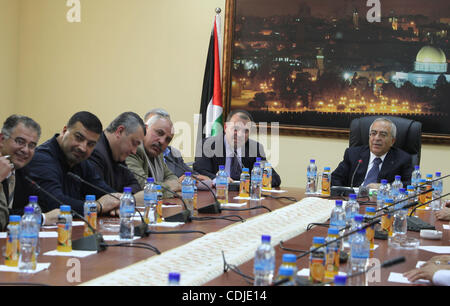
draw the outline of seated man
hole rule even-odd
[[[240,176],[243,168],[249,168],[250,173],[258,156],[264,161],[266,159],[263,147],[261,144],[253,140],[249,139],[249,129],[252,122],[251,115],[247,112],[243,110],[233,110],[227,117],[224,128],[226,135],[220,134],[203,140],[202,153],[200,157],[196,157],[194,165],[194,169],[200,173],[214,179],[219,169],[219,165],[225,165],[225,169],[232,180],[240,180]],[[272,175],[272,187],[278,187],[281,183],[281,178],[273,168]]]
[[[38,190],[32,188],[29,182],[24,179],[28,175],[24,168],[31,160],[34,155],[36,146],[41,133],[41,127],[32,119],[24,116],[16,115],[12,115],[6,119],[2,128],[0,135],[0,152],[3,157],[0,167],[5,168],[4,160],[8,161],[6,167],[10,170],[9,174],[6,178],[0,179],[1,183],[0,188],[0,230],[4,230],[9,220],[8,216],[13,214],[22,215],[24,208],[28,203],[28,196],[38,194]],[[59,209],[55,209],[50,212],[43,214],[43,225],[56,223],[59,213]],[[8,159],[4,158],[9,155]]]
[[[394,181],[396,175],[400,175],[404,186],[410,184],[413,169],[411,156],[400,149],[393,147],[396,137],[396,127],[394,123],[388,119],[384,118],[378,118],[371,124],[369,132],[369,145],[347,148],[344,155],[344,159],[333,172],[331,176],[331,182],[332,186],[348,186],[352,187],[361,185],[376,189],[379,187],[381,179],[386,179],[390,183]]]
[[[414,269],[407,272],[403,274],[410,282],[414,282],[420,279],[427,280],[431,282],[435,285],[442,286],[450,286],[450,255],[441,255],[437,256],[434,256],[423,265],[419,268]]]
[[[97,214],[108,213],[113,216],[118,215],[119,200],[115,198],[122,194],[116,194],[110,195],[93,188],[70,175],[72,173],[92,184],[99,187],[109,193],[115,192],[100,176],[97,172],[94,165],[88,159],[93,151],[102,132],[102,125],[99,119],[91,113],[83,111],[77,113],[72,116],[66,126],[64,126],[61,134],[57,134],[37,148],[35,156],[27,167],[31,177],[44,189],[52,194],[63,203],[71,206],[73,210],[83,215],[85,196],[91,194],[97,197]],[[59,207],[59,203],[47,195],[41,194],[40,198],[46,202],[46,208],[50,210]]]
[[[156,184],[158,184],[173,191],[181,191],[181,186],[176,175],[171,172],[163,160],[163,153],[172,139],[174,134],[172,122],[169,118],[158,115],[153,115],[147,122],[147,129],[143,144],[138,147],[136,154],[132,154],[125,160],[129,168],[134,174],[141,187],[144,188],[147,177],[153,177]],[[163,189],[163,197],[174,197],[171,193]]]
[[[130,154],[135,154],[139,145],[141,144],[144,138],[146,130],[145,124],[139,116],[132,112],[125,112],[114,119],[102,134],[92,154],[89,159],[96,167],[100,175],[108,185],[118,192],[122,192],[124,187],[131,187],[133,195],[142,189],[132,172],[127,169],[120,166],[121,165],[126,166],[125,161]]]

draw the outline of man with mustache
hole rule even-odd
[[[73,210],[83,215],[83,207],[86,195],[92,194],[97,197],[97,214],[108,213],[113,216],[118,215],[119,200],[79,181],[67,173],[71,172],[92,184],[101,188],[109,193],[115,193],[114,189],[107,185],[97,172],[92,162],[88,160],[96,145],[102,132],[102,125],[99,119],[90,112],[83,111],[74,114],[63,128],[61,134],[57,134],[37,148],[34,158],[27,167],[31,177],[43,188],[65,204],[70,205]],[[46,202],[47,209],[59,208],[60,204],[49,196],[41,194],[41,198]],[[112,194],[118,198],[122,194]]]
[[[147,130],[143,142],[143,144],[138,147],[136,154],[132,154],[125,160],[129,168],[135,175],[142,188],[145,186],[145,177],[154,177],[155,183],[174,191],[181,191],[181,185],[178,181],[178,177],[170,171],[164,160],[163,153],[171,141],[174,135],[173,125],[170,118],[157,114],[149,117],[147,121]],[[165,190],[163,190],[163,197],[172,197],[173,195]]]
[[[404,186],[410,184],[413,168],[411,156],[407,153],[400,149],[393,147],[396,139],[396,126],[391,120],[384,118],[377,118],[370,127],[369,132],[369,145],[347,148],[344,155],[344,159],[333,172],[331,176],[331,180],[332,186],[350,186],[352,183],[352,176],[354,175],[352,187],[361,185],[376,189],[379,187],[381,179],[385,179],[390,183],[394,181],[396,175],[400,175]],[[359,163],[359,168],[356,170]]]
[[[0,230],[4,230],[8,222],[8,215],[22,215],[24,207],[28,204],[28,197],[31,195],[38,195],[38,190],[32,188],[25,178],[28,174],[24,168],[31,160],[34,155],[36,146],[41,133],[40,125],[30,118],[25,116],[17,115],[12,115],[5,120],[0,135],[0,168],[7,171],[0,171],[0,173],[5,173],[0,178]],[[55,209],[47,213],[43,214],[43,220],[42,224],[52,224],[56,223],[59,213],[59,209]]]

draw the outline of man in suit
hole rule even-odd
[[[378,118],[371,124],[369,132],[369,145],[347,148],[344,154],[344,159],[333,172],[331,176],[332,182],[332,186],[350,186],[352,187],[361,185],[376,189],[379,187],[381,179],[385,179],[390,183],[394,181],[396,175],[400,175],[404,185],[410,184],[413,169],[411,156],[400,149],[393,147],[396,139],[396,127],[394,123],[388,119],[384,118]]]
[[[28,204],[28,197],[31,195],[37,195],[38,193],[25,178],[28,174],[24,168],[32,159],[34,155],[35,149],[41,133],[40,125],[30,118],[25,116],[17,115],[12,115],[5,120],[0,135],[0,156],[2,156],[0,164],[1,169],[7,167],[9,170],[6,176],[0,177],[0,230],[4,229],[9,220],[8,216],[12,214],[22,215],[24,207]],[[42,224],[52,224],[56,223],[59,213],[59,209],[55,209],[51,211],[43,214],[43,220]]]
[[[249,168],[250,173],[258,156],[264,161],[266,159],[263,147],[261,144],[249,138],[250,128],[253,121],[251,116],[246,110],[233,110],[227,117],[224,127],[225,135],[222,134],[204,139],[202,149],[201,156],[196,157],[194,165],[194,169],[200,173],[214,179],[218,170],[220,165],[224,165],[227,172],[231,180],[240,180],[240,175],[243,168]],[[273,168],[272,177],[272,187],[279,187],[281,183],[280,177]]]

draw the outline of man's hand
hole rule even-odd
[[[445,208],[442,209],[438,211],[435,211],[435,215],[438,220],[450,220],[450,208],[445,207]]]
[[[42,225],[53,225],[57,223],[59,215],[60,215],[60,211],[59,209],[55,209],[51,211],[44,214],[45,216],[45,224]]]
[[[13,168],[12,164],[9,160],[9,159],[5,157],[0,155],[0,182],[4,180],[5,178],[9,176]]]
[[[120,207],[120,200],[116,198],[119,198],[123,195],[119,193],[114,193],[112,194],[107,194],[103,196],[99,199],[97,200],[101,208],[98,207],[98,212],[102,211],[102,214],[106,214],[108,213],[112,216],[119,216],[118,212]]]

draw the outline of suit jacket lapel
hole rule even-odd
[[[389,169],[393,169],[393,166],[395,162],[395,158],[394,153],[391,149],[387,154],[382,164],[378,177],[378,181],[380,181],[382,179],[386,179],[389,171]]]

